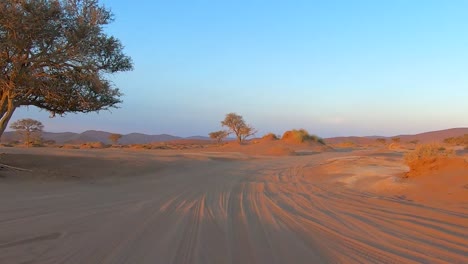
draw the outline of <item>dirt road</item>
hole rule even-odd
[[[70,170],[86,180],[11,180],[13,173],[5,179],[0,179],[0,263],[269,263],[468,263],[468,206],[466,202],[455,209],[418,203],[405,198],[357,190],[315,174],[314,168],[335,158],[350,155],[346,153],[329,153],[291,157],[249,157],[238,154],[204,153],[181,153],[168,155],[129,153],[118,155],[103,152],[94,156],[92,161],[83,161]],[[101,174],[114,173],[119,180],[86,179],[85,175],[96,170]],[[52,165],[24,161],[41,172],[47,171],[43,167]],[[56,162],[84,158],[70,156]],[[109,159],[100,163],[95,160],[104,155]],[[20,156],[26,160],[34,156]]]

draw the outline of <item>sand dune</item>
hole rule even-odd
[[[467,177],[458,176],[459,193],[444,196],[444,190],[438,189],[439,197],[438,202],[417,199],[418,188],[413,181],[398,180],[407,168],[402,165],[400,153],[377,153],[369,151],[333,152],[299,156],[258,156],[236,152],[131,151],[127,150],[46,150],[48,156],[40,155],[45,150],[6,149],[0,160],[11,165],[30,168],[32,173],[7,170],[0,170],[0,263],[468,263],[468,200]]]

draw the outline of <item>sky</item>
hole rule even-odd
[[[134,71],[118,73],[109,77],[124,94],[120,108],[89,114],[68,114],[63,117],[50,118],[48,113],[33,107],[17,109],[12,119],[35,118],[44,123],[46,132],[80,132],[91,129],[122,133],[170,134],[180,136],[207,135],[210,131],[221,130],[220,122],[227,113],[234,112],[243,116],[246,121],[258,129],[258,136],[270,132],[278,134],[293,128],[303,128],[322,137],[409,134],[456,127],[468,127],[468,1],[397,0],[341,1],[267,1],[141,0],[137,1],[117,0],[99,1],[114,13],[116,20],[105,28],[105,32],[120,39],[125,47],[124,52],[134,60]]]

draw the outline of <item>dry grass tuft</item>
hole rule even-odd
[[[80,149],[100,149],[105,148],[108,146],[101,142],[88,142],[80,145]]]
[[[69,149],[78,149],[79,147],[75,145],[71,144],[65,144],[62,146],[60,146],[60,148]]]
[[[404,157],[405,162],[410,167],[410,171],[406,176],[420,174],[425,171],[431,171],[436,169],[450,157],[455,153],[451,150],[448,150],[441,145],[436,143],[431,144],[427,144],[419,145],[412,151],[407,153]]]
[[[352,148],[357,147],[357,144],[351,141],[346,141],[348,142],[343,142],[335,144],[336,147],[343,148]]]
[[[444,139],[444,143],[446,143],[452,145],[459,146],[463,146],[468,147],[468,134],[465,134],[465,135],[457,137],[452,137]]]
[[[431,143],[433,144],[425,144],[417,146],[415,150],[407,153],[404,158],[406,163],[409,165],[419,162],[424,161],[429,161],[437,158],[449,156],[453,154],[453,152],[448,150],[444,147],[442,145],[435,143]]]
[[[265,135],[260,139],[263,141],[270,141],[279,140],[278,136],[273,133],[269,133]]]
[[[283,135],[281,139],[282,140],[292,143],[296,143],[311,142],[316,142],[325,145],[325,143],[323,139],[315,135],[310,135],[306,130],[302,129],[296,130],[295,129],[290,131],[286,131]]]

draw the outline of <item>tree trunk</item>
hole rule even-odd
[[[16,108],[17,107],[13,104],[13,100],[7,95],[3,95],[0,104],[0,139],[6,129],[9,122]]]
[[[30,134],[31,134],[29,130],[27,130],[26,133],[26,145],[28,149],[30,146]]]

